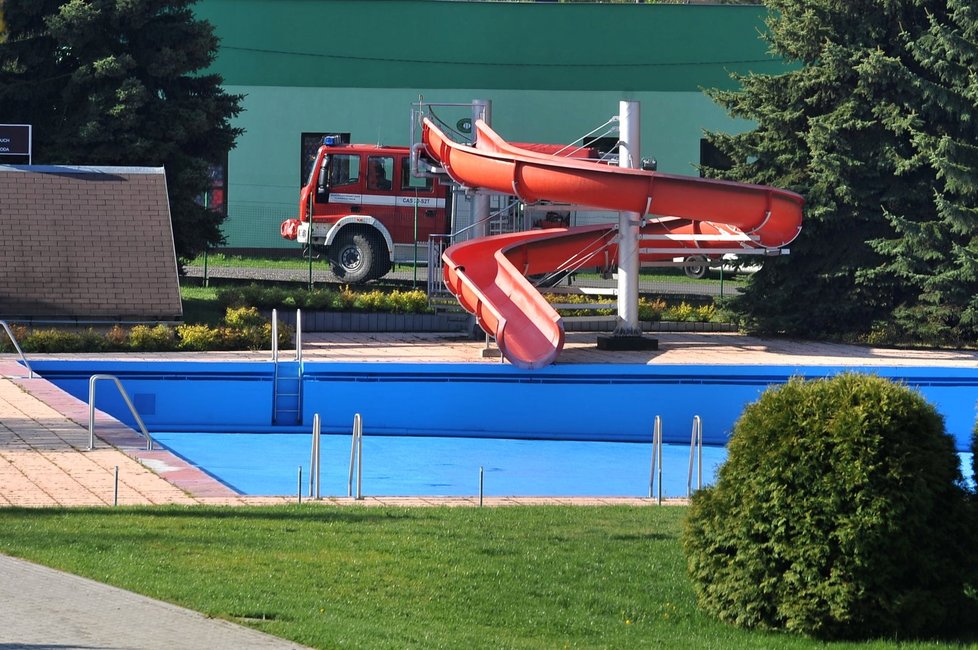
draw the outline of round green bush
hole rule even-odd
[[[974,507],[962,483],[959,460],[940,415],[917,392],[879,377],[848,373],[829,379],[810,381],[798,379],[768,390],[742,413],[730,440],[728,459],[721,468],[715,485],[694,494],[682,539],[688,567],[701,607],[718,618],[745,627],[794,631],[821,639],[931,636],[958,632],[955,626],[975,624],[972,580],[975,576]]]

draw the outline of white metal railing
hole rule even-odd
[[[312,435],[309,484],[309,496],[319,500],[321,497],[321,473],[320,469],[321,451],[320,443],[321,441],[321,423],[319,413],[313,414]]]
[[[358,412],[354,417],[350,461],[350,465],[348,483],[348,496],[352,496],[357,500],[363,500],[362,489],[362,420],[361,416]],[[354,480],[354,475],[356,478],[356,488],[355,495],[353,490]]]
[[[153,450],[153,441],[143,422],[118,378],[113,375],[103,374],[95,374],[90,377],[89,386],[89,430],[90,438],[88,450],[94,449],[95,439],[94,429],[95,421],[95,403],[96,385],[99,380],[110,380],[114,382],[131,413],[134,417],[142,434],[146,439],[147,443],[146,450]]]
[[[29,378],[35,378],[36,376],[25,356],[21,349],[11,328],[5,320],[0,320],[0,324],[3,328],[14,347],[21,360],[29,372]]]
[[[703,441],[702,422],[700,416],[696,415],[693,419],[690,448],[689,464],[687,486],[687,497],[691,496],[693,488],[694,465],[697,473],[696,487],[697,491],[702,488],[702,453]]]
[[[272,361],[276,363],[279,359],[278,321],[277,309],[272,308],[271,333],[271,343]],[[295,360],[301,362],[302,358],[302,324],[301,309],[296,309],[296,330],[295,337],[296,343]]]
[[[654,492],[657,493],[657,502],[660,506],[662,501],[662,432],[661,417],[657,415],[654,420],[652,453],[649,484],[649,498],[653,497]]]

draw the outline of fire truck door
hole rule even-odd
[[[415,227],[417,231],[417,241],[426,245],[430,234],[446,234],[448,230],[445,221],[445,211],[444,198],[439,202],[434,183],[430,177],[418,178],[411,174],[409,157],[403,157],[400,161],[400,170],[398,178],[398,193],[397,202],[398,222],[403,225],[405,236],[401,241],[414,243]]]
[[[392,185],[392,181],[394,170],[394,160],[393,156],[375,155],[367,155],[366,160],[366,184],[362,202],[364,212],[373,216],[383,223],[391,233],[394,241],[398,241],[396,234],[391,226],[395,220],[395,196]]]
[[[317,180],[316,193],[316,203],[321,204],[330,204],[329,213],[349,212],[356,213],[361,211],[363,184],[360,156],[355,154],[341,154],[333,153],[326,156]]]

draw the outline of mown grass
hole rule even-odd
[[[224,309],[219,303],[217,297],[217,288],[196,286],[187,282],[182,282],[180,287],[184,322],[190,324],[203,324],[213,327],[218,326],[224,317]]]
[[[308,268],[309,262],[308,258],[299,255],[299,251],[297,250],[286,256],[280,257],[269,257],[230,255],[219,253],[209,253],[206,257],[202,255],[186,261],[187,266],[204,267],[206,262],[207,267],[232,267],[274,269],[303,269]],[[320,265],[324,263],[322,259],[314,258],[314,264]]]
[[[206,261],[208,267],[304,270],[308,268],[308,258],[300,257],[297,252],[287,257],[272,257],[229,255],[221,253],[209,253]],[[669,282],[687,282],[692,284],[719,285],[721,280],[720,271],[711,271],[707,277],[697,280],[686,277],[681,267],[672,268],[668,267],[644,269],[640,272],[640,283]],[[728,273],[722,280],[733,286],[741,286],[746,280],[746,275],[732,275]],[[577,274],[578,283],[601,278],[597,273],[582,272]],[[204,255],[186,262],[187,266],[201,267],[205,265]],[[325,264],[322,259],[314,259],[314,264],[319,265]],[[399,263],[398,267],[412,268],[411,264]]]
[[[825,648],[805,638],[740,630],[711,620],[697,610],[678,541],[685,508],[619,507],[388,508],[337,507],[310,504],[261,508],[0,509],[0,551],[186,606],[212,616],[239,622],[317,648],[777,648]],[[883,641],[864,644],[832,644],[833,648],[937,648],[939,644],[896,644]]]

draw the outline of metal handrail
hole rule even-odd
[[[278,362],[278,328],[277,309],[272,308],[271,331],[271,342],[272,362]]]
[[[7,334],[21,360],[29,372],[29,378],[35,378],[36,376],[20,347],[12,330],[5,320],[0,320],[0,323]]]
[[[321,422],[319,413],[315,413],[313,416],[311,454],[309,484],[309,496],[313,497],[317,500],[321,498],[321,472],[320,468],[321,452],[320,441],[321,443]]]
[[[691,496],[692,492],[694,465],[694,461],[697,468],[697,478],[696,489],[699,490],[702,486],[702,451],[703,443],[702,422],[700,416],[696,415],[693,419],[690,448],[689,465],[687,487],[687,497]]]
[[[348,496],[353,496],[357,500],[363,500],[362,491],[362,420],[361,416],[358,412],[354,417],[350,461],[350,466],[348,482]],[[356,490],[355,497],[353,490],[354,471],[356,471]]]
[[[153,450],[153,441],[142,420],[132,403],[128,395],[124,389],[120,381],[116,376],[105,374],[95,374],[90,377],[89,386],[89,428],[90,440],[88,449],[93,451],[95,438],[94,432],[95,392],[96,384],[98,380],[112,380],[118,388],[120,393],[134,418],[139,426],[140,430],[147,441],[146,450]]]
[[[297,309],[296,312],[296,333],[295,331],[296,343],[295,360],[301,363],[302,361],[302,324],[301,309]]]
[[[653,497],[654,488],[657,481],[657,502],[660,506],[662,502],[662,435],[661,416],[655,416],[653,431],[653,442],[649,486],[649,498]]]

